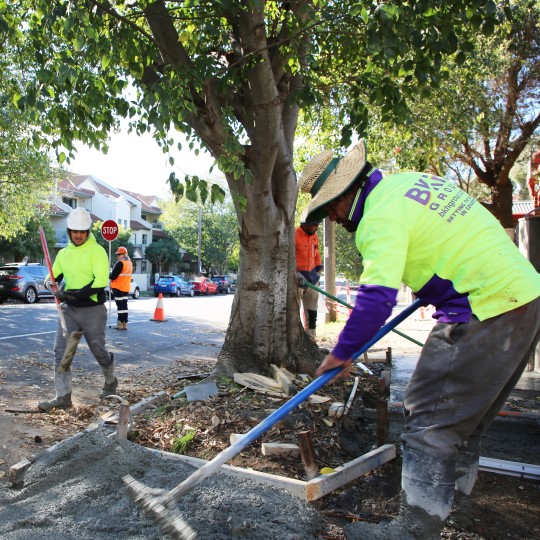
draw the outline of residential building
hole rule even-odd
[[[142,291],[147,290],[150,284],[150,277],[153,273],[152,264],[145,257],[146,248],[153,242],[166,236],[162,225],[159,220],[162,212],[158,205],[157,197],[138,194],[130,191],[118,189],[91,175],[77,175],[71,174],[65,179],[58,181],[55,196],[52,202],[51,211],[51,224],[56,233],[57,241],[55,248],[59,249],[66,246],[68,242],[66,227],[68,215],[73,208],[82,207],[89,211],[93,221],[114,220],[122,229],[131,230],[130,240],[135,248],[132,259],[134,267],[133,278],[137,283]]]

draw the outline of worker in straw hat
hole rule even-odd
[[[427,173],[405,172],[386,177],[366,159],[366,142],[362,139],[342,158],[335,158],[329,150],[318,155],[307,165],[300,179],[300,189],[313,195],[303,217],[307,220],[319,220],[327,217],[355,235],[357,247],[362,256],[364,268],[355,306],[332,352],[326,356],[317,371],[318,375],[337,366],[343,367],[340,377],[346,377],[352,369],[351,358],[377,331],[391,314],[401,282],[409,286],[418,298],[436,307],[433,317],[437,320],[422,350],[404,397],[405,429],[402,435],[402,496],[399,516],[391,522],[380,524],[354,523],[345,528],[346,539],[380,539],[437,538],[455,500],[456,505],[466,504],[477,476],[481,436],[501,409],[528,362],[540,335],[540,276],[528,260],[521,254],[497,221],[484,207],[450,181]]]

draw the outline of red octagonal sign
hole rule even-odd
[[[112,220],[108,220],[103,223],[101,229],[101,233],[104,239],[108,241],[112,241],[116,239],[118,235],[118,226],[116,222]]]

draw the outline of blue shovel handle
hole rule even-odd
[[[337,375],[341,371],[342,367],[337,367],[325,372],[287,402],[243,436],[232,446],[242,443],[240,450],[252,442],[268,429],[309,397]],[[400,313],[387,323],[380,328],[373,338],[369,341],[357,352],[352,357],[353,361],[363,354],[373,345],[423,305],[422,301],[417,299]]]

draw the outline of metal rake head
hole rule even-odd
[[[136,503],[151,517],[157,522],[163,534],[179,540],[196,540],[197,534],[181,516],[179,510],[175,506],[175,502],[168,495],[169,492],[163,489],[151,488],[136,480],[131,475],[127,475],[122,478],[130,494]]]

